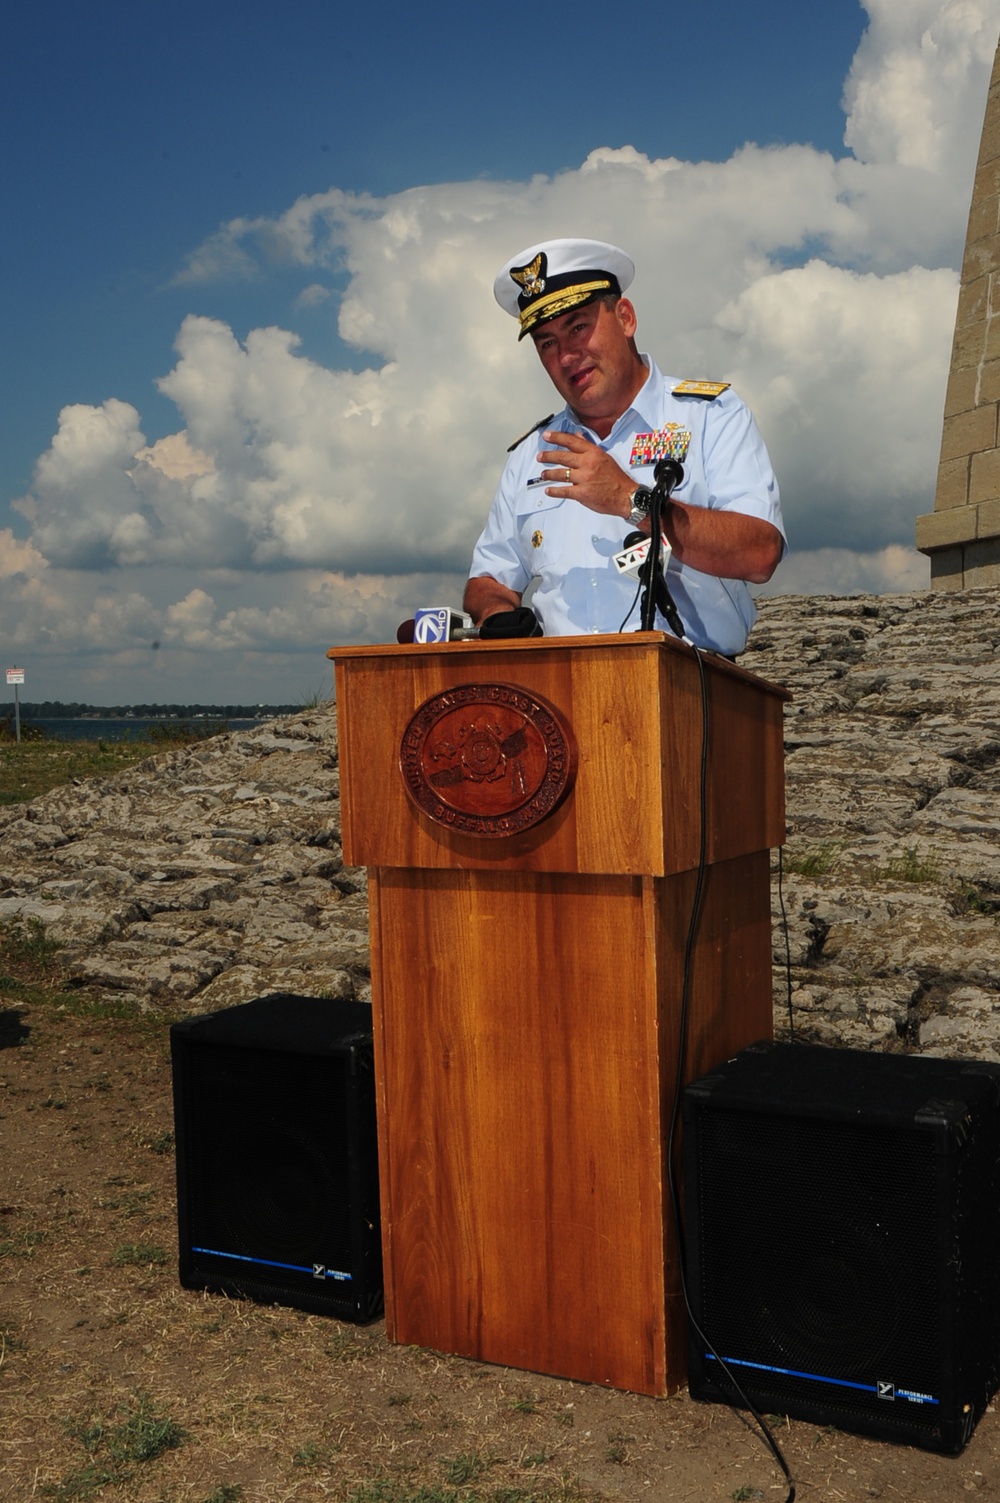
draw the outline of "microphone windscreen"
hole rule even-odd
[[[654,468],[654,479],[658,486],[666,485],[668,490],[672,490],[682,483],[684,478],[684,470],[679,461],[673,458],[667,457],[657,462]]]
[[[415,618],[410,618],[400,624],[397,630],[396,637],[397,643],[413,643],[414,639],[415,622]]]
[[[497,612],[485,618],[480,627],[480,640],[539,636],[543,635],[541,625],[531,607],[519,607],[513,610]]]

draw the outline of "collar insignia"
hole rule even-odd
[[[661,459],[670,458],[682,463],[687,454],[692,432],[674,423],[668,423],[662,428],[652,432],[635,434],[629,464],[631,468],[655,465]]]
[[[512,268],[510,274],[512,279],[520,286],[528,297],[535,297],[544,292],[546,284],[545,273],[547,269],[545,252],[540,252],[530,264],[520,268]]]

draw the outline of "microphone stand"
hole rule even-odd
[[[642,585],[640,629],[644,631],[654,630],[657,607],[677,638],[687,641],[684,625],[667,586],[661,567],[662,549],[662,537],[661,524],[664,506],[668,504],[673,490],[683,481],[684,473],[679,461],[667,459],[658,462],[654,470],[655,483],[651,493],[649,513],[650,525],[650,546],[639,575]]]

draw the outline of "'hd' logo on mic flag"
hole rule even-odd
[[[415,613],[414,632],[413,639],[415,643],[428,644],[447,642],[449,638],[451,621],[451,611],[446,607],[418,608]]]

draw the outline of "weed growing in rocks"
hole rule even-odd
[[[834,870],[842,853],[843,847],[841,842],[831,840],[801,852],[784,851],[783,868],[786,874],[795,874],[811,878],[828,875]]]
[[[916,847],[907,847],[900,856],[890,858],[885,867],[878,869],[878,880],[884,880],[911,883],[935,883],[941,880],[940,868],[933,855],[924,854]]]

